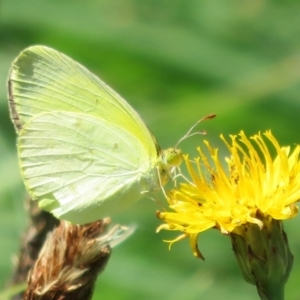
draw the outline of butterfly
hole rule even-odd
[[[43,46],[33,46],[22,51],[12,64],[8,81],[8,96],[11,117],[18,135],[17,149],[21,174],[27,190],[33,200],[37,200],[41,208],[52,213],[55,217],[78,224],[89,223],[122,211],[128,206],[149,193],[158,190],[172,178],[172,171],[182,163],[182,151],[174,147],[162,151],[154,137],[139,115],[123,98],[96,76],[84,67],[67,56],[53,49]]]

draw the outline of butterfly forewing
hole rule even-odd
[[[137,137],[152,156],[155,149],[151,134],[139,116],[124,99],[97,77],[81,65],[65,55],[53,49],[42,46],[34,46],[24,50],[13,62],[9,78],[9,94],[11,114],[18,130],[33,117],[43,112],[60,111],[79,112],[88,114],[106,120],[119,126],[130,132]]]

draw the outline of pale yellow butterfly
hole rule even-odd
[[[151,133],[138,114],[125,100],[102,81],[85,68],[62,53],[44,46],[34,46],[24,50],[13,62],[8,83],[11,117],[18,133],[18,152],[21,171],[26,188],[33,200],[38,200],[41,208],[53,213],[57,218],[80,224],[88,223],[121,211],[126,207],[146,194],[160,189],[172,176],[172,170],[181,164],[182,156],[180,149],[172,148],[162,151]]]

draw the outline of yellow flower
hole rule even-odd
[[[192,180],[190,182],[181,184],[179,188],[172,190],[168,195],[168,201],[171,212],[158,212],[158,217],[166,224],[159,225],[157,232],[163,229],[179,231],[184,233],[169,243],[171,244],[188,236],[194,255],[203,258],[197,246],[197,238],[200,233],[211,228],[217,228],[224,234],[239,234],[243,225],[256,224],[261,230],[264,226],[264,218],[282,220],[294,217],[297,213],[298,209],[295,204],[300,198],[300,167],[299,154],[300,148],[298,144],[290,154],[290,147],[281,147],[270,131],[266,131],[263,136],[259,133],[249,139],[242,131],[239,135],[230,136],[232,143],[228,143],[221,134],[221,138],[230,151],[230,157],[225,159],[228,170],[225,170],[218,156],[218,149],[212,148],[208,142],[204,141],[205,145],[209,152],[208,158],[199,146],[198,150],[200,156],[193,161],[189,160],[188,156],[183,156]],[[273,146],[277,154],[274,160],[272,158],[267,143]]]

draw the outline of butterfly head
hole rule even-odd
[[[181,165],[182,161],[182,153],[181,149],[173,148],[168,148],[170,149],[163,150],[162,159],[163,157],[163,162],[168,166],[170,166],[170,168],[178,167]]]
[[[181,150],[176,148],[168,148],[170,149],[163,150],[161,154],[161,158],[158,165],[159,172],[160,178],[160,182],[161,186],[163,186],[169,181],[172,179],[174,170],[179,167],[182,162],[183,159]]]

